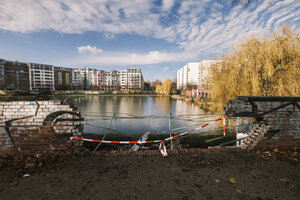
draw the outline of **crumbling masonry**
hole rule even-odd
[[[69,105],[64,105],[59,101],[16,101],[14,102],[0,102],[0,154],[6,154],[21,153],[28,154],[63,151],[67,150],[70,147],[71,143],[69,139],[70,136],[82,136],[84,119],[83,119],[78,111]]]
[[[260,142],[254,146],[255,140],[251,141],[251,138],[247,139],[249,146],[253,147],[256,145],[256,148],[268,148],[289,146],[300,145],[300,97],[265,97],[245,96],[241,96],[234,100],[230,100],[227,104],[225,108],[225,114],[230,117],[253,117],[256,121],[255,125],[263,123],[268,126],[268,130],[266,134],[263,135]],[[265,129],[265,126],[258,127],[253,127],[253,130],[258,128]],[[252,135],[255,136],[256,132],[254,131]],[[257,138],[261,137],[258,133]]]

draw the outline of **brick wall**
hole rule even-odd
[[[256,147],[270,147],[287,146],[300,145],[300,97],[237,97],[237,99],[229,101],[225,108],[225,113],[227,116],[244,117],[253,117],[260,121],[265,121],[269,127],[269,131],[264,137],[262,141]],[[266,113],[271,110],[273,112]]]
[[[24,101],[17,101],[13,102],[0,102],[0,154],[21,152],[25,154],[31,154],[39,152],[46,152],[65,151],[70,145],[69,136],[81,136],[83,128],[83,119],[78,111],[68,105],[63,105],[58,101],[38,101],[34,102]]]

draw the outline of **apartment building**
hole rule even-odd
[[[120,77],[120,81],[121,89],[124,90],[143,90],[144,81],[141,69],[133,68],[127,68],[129,69],[121,70]]]
[[[105,74],[105,78],[106,90],[119,90],[120,88],[120,72],[118,71],[113,70],[110,72],[106,72]]]
[[[79,88],[83,87],[83,86],[84,70],[83,70],[79,68],[75,69],[72,69],[72,83],[75,88]]]
[[[1,59],[0,60],[0,89],[4,89],[5,82],[4,81],[4,66],[5,60]]]
[[[86,77],[86,84],[90,87],[88,88],[92,88],[96,89],[97,87],[98,80],[96,71],[98,70],[93,69],[85,68],[86,72],[85,71]]]
[[[72,69],[63,67],[54,67],[54,80],[55,90],[68,90],[72,89]]]
[[[204,60],[200,62],[194,62],[188,63],[180,69],[177,72],[177,89],[207,89],[208,80],[209,72],[211,68],[211,66],[219,62],[221,62],[217,60]]]
[[[43,64],[33,63],[29,63],[30,69],[30,90],[53,90],[55,89],[54,76],[54,66],[52,65]]]
[[[119,72],[115,70],[110,71],[112,72],[107,72],[102,70],[98,70],[96,71],[97,77],[97,87],[99,90],[103,90],[107,91],[112,90],[118,90],[120,86],[119,75],[120,77],[120,72]]]
[[[107,83],[106,78],[106,72],[102,70],[98,70],[96,71],[97,81],[98,81],[97,84],[99,90],[106,90],[106,83],[107,85],[106,81]]]
[[[68,90],[73,89],[118,90],[142,90],[143,88],[144,82],[141,69],[132,68],[124,70],[120,72],[115,70],[108,72],[101,70],[86,68],[81,68],[73,69],[62,67],[58,67],[51,65],[35,63],[29,63],[14,61],[8,61],[0,58],[0,89],[38,90]]]
[[[78,69],[73,69],[72,74],[73,85],[78,89],[97,89],[98,85],[98,78],[97,74],[98,74],[97,70],[88,68],[76,68]]]
[[[15,61],[9,61],[1,59],[0,60],[0,89],[15,90],[29,90],[30,88],[29,65],[28,63],[27,63]]]
[[[83,89],[97,89],[106,91],[117,90],[139,90],[143,89],[143,78],[142,74],[141,69],[127,69],[120,72],[115,70],[109,72],[102,70],[98,70],[86,68],[84,69],[73,69],[73,85],[76,87]]]

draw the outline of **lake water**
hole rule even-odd
[[[95,134],[105,133],[108,127],[110,127],[109,133],[115,133],[130,134],[143,133],[149,131],[152,133],[160,133],[164,131],[169,132],[169,125],[173,129],[184,127],[187,127],[173,131],[175,132],[181,132],[191,128],[186,126],[199,125],[202,125],[208,121],[216,119],[217,116],[208,113],[201,109],[200,109],[198,105],[192,103],[179,100],[174,100],[168,97],[140,96],[86,96],[88,97],[75,98],[74,103],[78,108],[87,123],[84,127],[84,133],[97,133]],[[172,119],[170,124],[169,116],[171,112]],[[205,129],[214,128],[210,126]],[[115,119],[113,117],[115,113]]]

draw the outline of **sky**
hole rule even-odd
[[[176,71],[189,62],[196,62],[216,58],[224,53],[230,52],[232,46],[254,34],[262,37],[267,35],[284,23],[288,25],[296,32],[300,33],[300,0],[254,0],[250,7],[238,6],[233,6],[229,0],[45,0],[0,0],[0,58],[10,60],[16,60],[24,62],[33,62],[73,68],[84,67],[106,70],[119,70],[132,67],[141,68],[145,80],[176,78]]]

